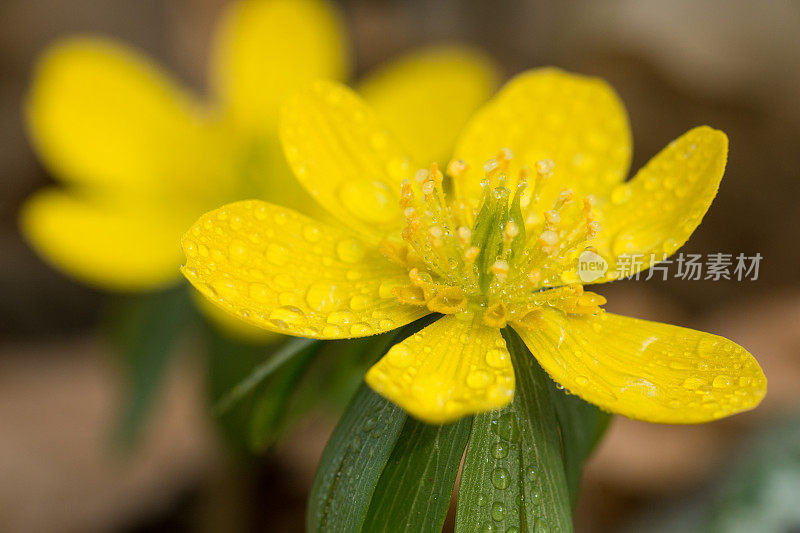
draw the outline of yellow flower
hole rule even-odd
[[[21,209],[21,230],[44,260],[87,284],[111,290],[137,291],[156,289],[178,282],[182,256],[178,242],[185,228],[202,213],[233,200],[258,197],[315,215],[314,202],[295,181],[281,153],[277,125],[279,106],[284,97],[318,78],[344,79],[347,72],[347,50],[342,22],[332,6],[320,0],[245,0],[229,5],[215,34],[210,71],[210,100],[198,99],[147,58],[119,43],[95,37],[74,37],[56,44],[39,60],[25,106],[28,129],[34,147],[53,175],[63,184],[35,193]],[[463,48],[441,47],[414,52],[364,80],[361,93],[377,108],[410,150],[425,158],[447,157],[460,127],[496,87],[496,72],[483,55]]]
[[[515,377],[501,327],[512,327],[552,378],[573,393],[609,411],[652,422],[697,424],[755,407],[765,394],[766,380],[756,360],[741,347],[719,336],[603,312],[604,297],[583,289],[577,273],[578,255],[589,247],[614,265],[620,254],[672,253],[688,239],[714,198],[727,160],[727,137],[706,125],[693,129],[666,147],[628,182],[624,182],[632,151],[627,115],[615,92],[603,81],[544,68],[517,76],[470,121],[458,140],[446,181],[436,164],[421,170],[356,94],[333,82],[318,82],[285,102],[280,133],[287,158],[302,184],[350,229],[318,223],[290,210],[255,200],[234,203],[206,214],[184,235],[185,275],[209,300],[253,325],[294,335],[329,339],[365,336],[391,330],[434,311],[444,316],[392,348],[365,376],[372,388],[424,422],[448,423],[468,414],[500,408],[512,400]]]

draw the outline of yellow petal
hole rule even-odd
[[[332,4],[319,0],[241,0],[231,4],[220,23],[214,48],[211,77],[215,91],[238,126],[249,132],[274,134],[277,129],[279,106],[285,97],[317,78],[344,79],[347,69],[347,54],[343,24]]]
[[[751,409],[758,405],[766,391],[766,379],[756,360],[741,347],[722,337],[685,328],[604,313],[595,317],[570,317],[558,311],[548,309],[544,316],[548,326],[542,331],[515,329],[536,358],[553,379],[578,396],[606,410],[633,418],[651,422],[684,424],[706,422]]]
[[[88,37],[67,40],[53,46],[37,63],[25,107],[28,129],[35,148],[55,176],[75,183],[96,185],[115,190],[154,191],[186,191],[203,187],[203,180],[215,175],[216,131],[211,123],[203,117],[200,104],[184,91],[153,63],[130,49],[111,41]]]
[[[469,123],[456,145],[456,157],[470,163],[471,169],[464,178],[463,192],[475,202],[480,198],[484,162],[496,156],[501,148],[510,148],[514,157],[510,166],[508,186],[513,190],[520,165],[527,165],[532,171],[537,161],[547,159],[555,161],[554,172],[540,196],[547,207],[563,189],[572,188],[579,198],[589,194],[602,195],[624,179],[629,167],[631,154],[631,137],[626,111],[615,91],[603,80],[564,72],[553,68],[543,68],[522,73],[509,82]]]
[[[510,355],[500,330],[483,325],[478,321],[463,321],[453,315],[447,315],[392,348],[387,354],[366,373],[365,381],[378,393],[397,404],[412,416],[430,424],[447,424],[467,415],[505,407],[513,398],[515,378]]]
[[[451,156],[456,138],[476,109],[488,99],[497,86],[499,75],[496,67],[486,55],[475,49],[453,46],[438,46],[423,49],[407,54],[372,73],[360,84],[359,91],[414,159],[426,165],[436,161],[443,169]]]
[[[148,209],[145,203],[85,199],[53,189],[48,189],[35,194],[26,201],[21,210],[20,223],[22,232],[33,247],[48,263],[87,284],[111,290],[137,291],[161,288],[177,281],[182,256],[178,241],[186,221],[178,216],[170,216],[167,210]]]
[[[377,242],[386,237],[389,232],[399,230],[402,223],[402,214],[399,204],[400,185],[403,179],[411,178],[416,168],[397,142],[381,124],[361,98],[345,86],[325,81],[317,81],[305,90],[290,97],[284,103],[281,124],[281,138],[287,159],[298,179],[315,198],[336,217],[372,241]]]
[[[684,244],[701,221],[715,197],[724,172],[727,158],[728,140],[724,133],[706,126],[693,129],[671,143],[644,166],[630,182],[618,185],[606,200],[596,207],[601,229],[593,244],[609,262],[609,275],[621,270],[627,275],[648,267],[654,253],[656,262],[671,254]],[[616,265],[621,256],[629,256],[625,264]]]
[[[248,343],[255,344],[267,344],[280,342],[285,337],[277,333],[254,326],[227,312],[215,305],[197,291],[193,290],[191,292],[192,298],[198,308],[206,317],[214,327],[228,337]]]
[[[285,334],[317,338],[339,338],[362,337],[387,331],[411,322],[428,312],[423,308],[401,304],[391,295],[391,288],[408,280],[405,269],[392,263],[352,234],[310,219],[290,210],[260,201],[250,200],[231,204],[202,216],[184,236],[182,243],[187,260],[182,272],[201,293],[221,308],[253,325]]]

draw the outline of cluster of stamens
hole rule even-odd
[[[463,192],[468,165],[462,160],[451,161],[447,167],[448,184],[436,163],[417,172],[414,179],[402,182],[400,202],[406,221],[402,236],[404,243],[385,241],[381,249],[387,257],[409,268],[410,284],[394,288],[394,295],[404,303],[427,306],[431,311],[459,315],[470,318],[480,311],[485,324],[503,328],[508,321],[532,329],[544,328],[541,316],[543,306],[552,306],[572,314],[598,314],[605,301],[601,296],[583,290],[576,273],[577,256],[588,247],[600,228],[594,217],[592,197],[576,203],[572,189],[564,190],[545,207],[544,186],[554,173],[553,160],[537,161],[533,172],[527,167],[519,168],[512,197],[508,176],[513,155],[509,149],[502,149],[496,156],[485,163],[482,198],[477,205],[470,203]]]

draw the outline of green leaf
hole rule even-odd
[[[253,369],[246,378],[240,382],[216,404],[218,412],[222,413],[255,389],[258,385],[271,376],[288,361],[296,357],[312,347],[318,347],[321,341],[303,338],[292,338],[286,342],[268,359]]]
[[[608,428],[612,415],[584,401],[578,397],[567,393],[548,377],[552,402],[554,406],[560,431],[562,452],[564,459],[567,482],[570,493],[571,503],[575,504],[578,498],[583,467],[584,463],[591,454]]]
[[[264,450],[282,437],[298,417],[290,416],[289,405],[293,397],[297,395],[298,385],[318,354],[322,343],[313,343],[300,350],[277,371],[261,388],[262,389],[254,398],[254,405],[248,432],[248,444],[251,450],[258,452]]]
[[[433,426],[408,418],[381,476],[371,502],[364,524],[363,532],[436,532],[441,531],[451,501],[454,485],[472,424],[472,416],[453,424],[442,426]]]
[[[339,532],[360,530],[375,487],[407,417],[402,410],[373,392],[366,384],[362,385],[334,431],[325,449],[312,486],[307,509],[306,526],[307,531]]]
[[[117,312],[120,321],[114,325],[113,337],[117,342],[125,363],[128,382],[128,388],[119,421],[116,436],[120,443],[126,447],[133,447],[137,442],[148,414],[162,386],[165,373],[174,351],[175,342],[193,314],[193,309],[185,286],[178,286],[162,292],[146,294],[129,298]]]
[[[462,472],[456,516],[456,531],[471,532],[484,531],[572,531],[571,509],[556,419],[547,376],[515,333],[506,329],[506,336],[516,375],[516,389],[513,403],[501,410],[475,416]]]

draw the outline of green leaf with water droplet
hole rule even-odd
[[[453,424],[440,426],[429,425],[410,418],[406,422],[382,474],[374,493],[362,531],[391,533],[441,531],[449,508],[460,463],[470,432],[473,417],[467,417]]]
[[[366,384],[362,384],[333,433],[325,449],[312,486],[307,507],[306,528],[309,532],[359,531],[364,521],[374,490],[406,419],[405,413],[393,404],[374,393]]]
[[[559,438],[556,412],[552,402],[549,379],[516,334],[506,329],[507,344],[514,364],[516,379],[516,390],[513,402],[502,410],[480,414],[475,417],[462,471],[456,518],[456,532],[501,531],[572,531],[571,508]]]
[[[558,388],[555,383],[548,377],[552,401],[560,430],[562,451],[564,459],[566,476],[572,503],[576,503],[579,493],[583,466],[605,433],[611,420],[612,415],[585,401]]]

